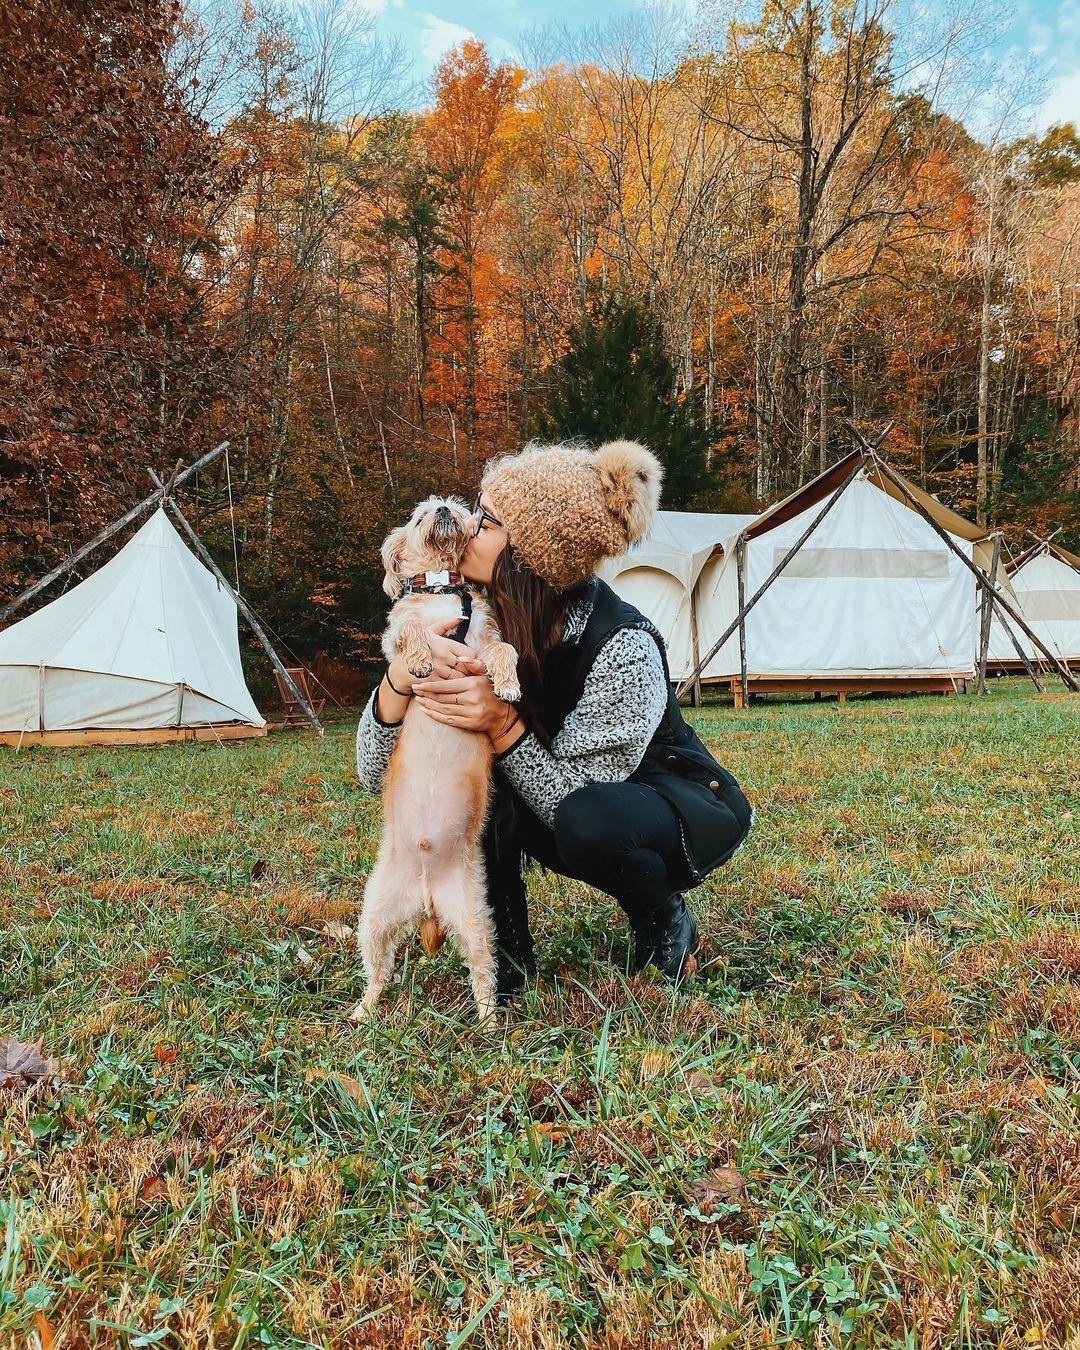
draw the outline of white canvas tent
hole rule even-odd
[[[961,557],[908,502],[907,492],[924,507],[961,553],[981,566],[990,563],[982,531],[901,479],[902,488],[885,476],[872,455],[860,448],[744,527],[744,601],[769,582],[759,601],[744,614],[747,692],[793,689],[845,692],[860,689],[954,691],[973,675],[976,644],[975,579]],[[738,537],[727,540],[711,577],[698,582],[698,609],[701,653],[706,654],[739,617]],[[704,667],[704,679],[730,681],[738,697],[741,687],[740,637],[736,627]],[[796,544],[799,548],[778,574],[777,569]]]
[[[223,584],[194,557],[160,507],[126,545],[98,571],[45,607],[0,632],[0,738],[10,743],[26,738],[64,743],[220,738],[265,734],[266,724],[247,689],[240,661],[236,603]]]
[[[712,559],[718,546],[755,518],[751,515],[702,513],[677,511],[658,511],[648,537],[633,546],[624,556],[605,562],[600,573],[620,596],[636,606],[655,624],[665,639],[671,678],[679,681],[691,672],[695,659],[695,614],[699,579],[714,565]]]
[[[1009,581],[1026,622],[1053,653],[1072,668],[1080,664],[1080,558],[1048,541],[1037,545],[1021,557],[1009,572]],[[1004,629],[996,611],[990,633],[988,660],[992,668],[1010,671],[1024,668],[1015,648]],[[1031,641],[1005,618],[1033,665],[1044,659]]]

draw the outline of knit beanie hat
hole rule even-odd
[[[486,465],[481,484],[519,556],[535,572],[557,590],[569,589],[589,576],[605,558],[618,556],[647,533],[658,505],[663,469],[656,457],[645,447],[634,441],[613,441],[600,446],[595,452],[577,445],[527,445],[521,452],[498,457]]]

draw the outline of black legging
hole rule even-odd
[[[495,806],[484,837],[489,902],[492,907],[497,943],[528,968],[532,968],[532,939],[529,931],[526,889],[521,867],[521,852],[558,874],[585,882],[615,899],[633,921],[653,911],[678,890],[692,884],[681,843],[680,825],[673,809],[652,787],[630,782],[588,784],[570,793],[554,810],[554,829],[548,827],[520,800],[514,801],[514,830],[499,826],[500,842],[495,840],[499,809]],[[495,784],[496,795],[511,791],[497,776]]]

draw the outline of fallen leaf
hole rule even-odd
[[[303,781],[308,784],[315,785],[321,785],[324,781],[322,777],[317,775],[313,776],[304,776]]]
[[[569,1137],[571,1132],[569,1126],[564,1122],[534,1122],[532,1127],[536,1133],[543,1136],[552,1142],[559,1142]]]
[[[715,1204],[741,1205],[745,1202],[747,1191],[745,1178],[736,1168],[720,1167],[711,1170],[692,1184],[690,1194],[703,1212],[708,1213]]]
[[[338,920],[331,920],[324,924],[323,929],[324,934],[333,941],[348,941],[356,938],[356,930],[348,924]]]
[[[813,1155],[818,1166],[823,1167],[829,1163],[835,1153],[843,1144],[841,1132],[830,1116],[824,1115],[815,1131],[804,1140],[804,1147]]]
[[[267,863],[260,859],[253,864],[250,870],[250,879],[253,883],[259,881],[265,873],[267,869]]]
[[[58,1061],[44,1057],[41,1052],[43,1043],[25,1044],[12,1037],[1,1037],[0,1042],[0,1088],[10,1088],[27,1087],[59,1077],[60,1067]]]
[[[34,1313],[33,1326],[39,1340],[41,1350],[53,1350],[55,1339],[52,1327],[44,1313],[40,1310]]]
[[[309,1082],[323,1081],[336,1083],[350,1099],[359,1104],[364,1104],[366,1100],[365,1092],[361,1083],[356,1079],[336,1071],[327,1071],[320,1068],[309,1068],[304,1073],[305,1079]]]
[[[687,1077],[687,1087],[693,1095],[717,1095],[723,1090],[723,1081],[701,1070],[695,1070]]]
[[[143,1202],[169,1198],[168,1186],[164,1178],[159,1173],[144,1175],[140,1187],[140,1198]]]
[[[179,1049],[160,1044],[154,1048],[154,1057],[158,1062],[166,1065],[174,1063],[178,1057],[179,1053]]]

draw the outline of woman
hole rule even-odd
[[[493,802],[484,839],[488,886],[497,940],[497,996],[504,1005],[535,967],[522,868],[523,855],[563,875],[583,881],[613,897],[625,910],[635,938],[635,969],[653,963],[673,985],[692,973],[699,935],[683,894],[733,853],[750,828],[752,810],[732,776],[720,767],[683,718],[669,681],[663,640],[653,625],[594,574],[600,563],[645,535],[658,505],[662,468],[651,452],[633,442],[613,442],[594,452],[575,446],[531,446],[487,464],[477,502],[473,538],[459,567],[466,580],[485,586],[502,635],[518,652],[522,699],[515,708],[498,700],[480,662],[469,648],[446,637],[455,621],[432,627],[433,675],[414,680],[401,659],[394,661],[361,717],[357,740],[358,773],[366,789],[377,793],[411,698],[433,719],[489,736],[495,757]]]

